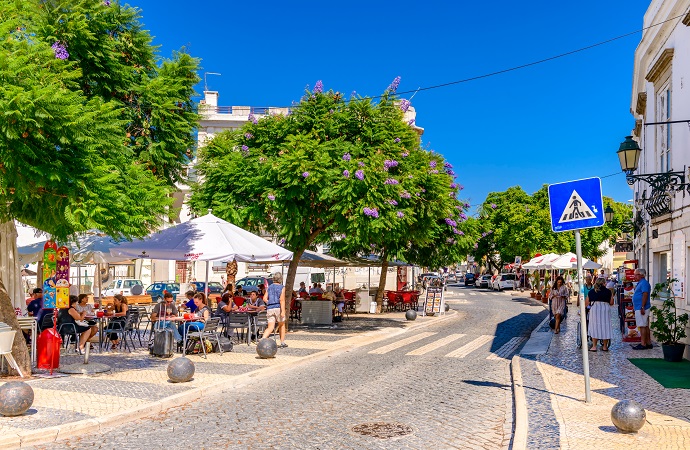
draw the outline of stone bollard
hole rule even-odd
[[[417,313],[415,310],[411,309],[408,309],[405,315],[406,319],[410,321],[414,321],[417,317]]]
[[[263,359],[272,358],[276,355],[278,347],[276,341],[270,338],[263,338],[258,342],[256,350],[259,357]]]
[[[174,359],[168,364],[167,371],[168,376],[171,382],[175,383],[188,382],[193,378],[195,371],[194,363],[189,359],[185,357],[179,357]]]
[[[619,431],[627,433],[634,433],[638,431],[644,426],[646,419],[646,413],[642,405],[635,401],[626,399],[620,401],[614,405],[611,411],[611,419],[613,423]]]
[[[26,412],[31,406],[34,400],[34,391],[27,383],[20,381],[10,381],[0,387],[0,413],[4,416],[19,416]]]

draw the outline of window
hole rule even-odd
[[[660,172],[664,172],[671,171],[671,143],[672,137],[670,124],[666,125],[659,125],[659,131],[657,134],[657,144]],[[671,120],[671,92],[668,82],[659,91],[657,98],[657,122],[666,122]]]

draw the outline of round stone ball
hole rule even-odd
[[[4,416],[19,416],[26,412],[31,406],[34,400],[34,392],[30,385],[21,381],[10,381],[0,387],[0,413]]]
[[[262,338],[258,343],[256,350],[259,357],[263,359],[272,358],[276,355],[278,347],[276,341],[270,338]]]
[[[639,431],[645,423],[646,419],[646,413],[641,404],[633,400],[629,400],[625,399],[620,401],[614,405],[611,411],[611,419],[613,423],[619,431],[627,433],[633,433]]]
[[[168,376],[171,382],[176,383],[188,382],[193,378],[195,371],[195,365],[191,360],[185,357],[178,357],[169,362],[167,369]]]
[[[449,304],[445,304],[445,310],[447,313],[450,309],[450,308]]]
[[[417,312],[411,309],[409,311],[408,309],[405,315],[406,319],[410,321],[414,321],[417,317]]]

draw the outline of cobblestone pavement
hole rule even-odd
[[[460,311],[458,315],[443,322],[311,362],[235,388],[221,391],[211,397],[169,410],[157,417],[140,420],[108,430],[37,447],[43,449],[82,448],[160,448],[164,446],[207,448],[301,448],[309,449],[472,448],[492,449],[509,447],[512,429],[512,395],[509,368],[510,359],[545,314],[542,307],[503,295],[468,296],[472,289],[450,289],[448,296],[451,307]],[[385,423],[389,432],[397,424],[412,433],[397,437],[377,438],[352,431],[356,425]]]
[[[584,449],[622,448],[626,449],[671,448],[690,448],[690,391],[682,389],[666,389],[631,363],[627,358],[662,358],[661,350],[658,346],[651,350],[637,351],[631,349],[629,344],[622,342],[617,326],[618,321],[616,311],[612,308],[612,326],[614,330],[614,338],[609,352],[589,352],[592,399],[590,405],[584,402],[584,386],[581,351],[576,345],[577,324],[579,317],[573,306],[571,312],[559,335],[554,336],[547,353],[532,360],[521,357],[522,376],[528,407],[528,448],[561,448]],[[641,403],[647,411],[647,424],[636,434],[623,434],[617,432],[610,419],[610,411],[614,404],[621,399],[632,399]]]

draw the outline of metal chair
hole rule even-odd
[[[75,350],[77,349],[80,335],[81,334],[77,332],[75,324],[71,323],[63,323],[58,325],[58,332],[63,340],[63,345],[66,350],[71,342],[71,338],[74,337]],[[68,330],[71,328],[71,331]]]
[[[228,314],[228,318],[226,324],[226,333],[230,339],[231,338],[229,331],[234,330],[237,337],[237,342],[240,343],[240,336],[237,330],[242,330],[243,337],[246,329],[246,341],[247,345],[250,345],[251,322],[251,318],[249,313],[243,312],[241,313],[232,313]]]
[[[256,336],[257,343],[259,339],[259,333],[266,329],[268,325],[267,314],[265,310],[258,313],[254,318],[254,329]]]
[[[206,346],[204,343],[204,339],[211,341],[215,340],[220,353],[222,356],[223,352],[219,339],[220,335],[218,328],[220,321],[220,317],[212,317],[206,321],[204,328],[200,331],[188,331],[185,335],[185,342],[183,343],[183,347],[186,351],[187,345],[187,341],[191,338],[198,339],[199,341],[205,358],[207,358]]]
[[[128,329],[131,328],[131,321],[132,313],[128,310],[127,314],[124,321],[115,321],[111,320],[108,325],[104,331],[106,334],[111,333],[117,334],[118,337],[124,344],[125,349],[131,352],[127,342],[128,333]],[[131,341],[131,347],[134,348],[134,344]]]
[[[141,338],[141,334],[139,326],[140,318],[140,308],[133,308],[129,314],[127,322],[125,327],[125,331],[129,336],[133,349],[134,345],[133,335],[137,334],[136,335],[140,343],[140,346],[143,346]]]

